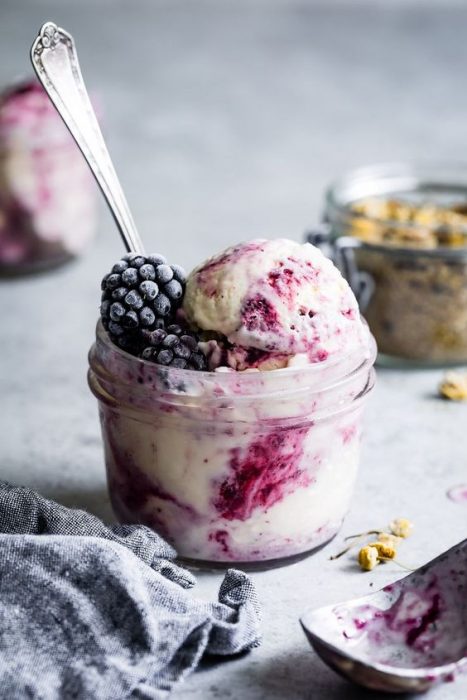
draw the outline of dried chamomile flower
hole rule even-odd
[[[342,550],[329,558],[332,560],[338,559],[356,546],[360,547],[358,555],[358,563],[363,570],[369,571],[373,569],[379,562],[392,561],[406,569],[413,570],[396,560],[397,549],[398,545],[406,538],[410,535],[413,525],[411,521],[405,518],[397,518],[390,523],[387,531],[380,529],[374,529],[354,535],[348,536],[344,539],[350,543]],[[368,538],[372,535],[378,537],[373,541],[368,542]],[[367,544],[364,543],[366,539]]]
[[[452,400],[457,401],[467,400],[467,372],[449,371],[445,375],[439,387],[439,392],[442,397]]]
[[[376,567],[379,561],[378,551],[376,547],[370,546],[368,545],[361,548],[358,555],[358,562],[361,568],[366,571],[370,571]]]
[[[409,520],[405,518],[397,518],[391,522],[389,527],[392,534],[398,537],[405,538],[409,537],[413,528],[413,523]]]
[[[380,541],[372,542],[367,545],[377,550],[379,560],[395,559],[396,554],[396,550],[394,546],[390,544]]]
[[[403,539],[402,537],[394,535],[395,534],[385,532],[381,532],[378,537],[380,542],[392,546],[396,548]]]
[[[412,571],[415,570],[396,559],[396,549],[392,546],[379,541],[369,543],[369,544],[360,549],[358,556],[358,562],[361,568],[366,571],[371,571],[378,563],[383,562],[392,561],[408,571]]]

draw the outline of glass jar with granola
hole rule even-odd
[[[379,348],[379,359],[384,363],[400,362],[430,365],[467,363],[467,165],[439,165],[393,164],[358,169],[339,180],[328,189],[326,197],[325,220],[328,224],[332,246],[343,270],[360,299],[362,308]]]

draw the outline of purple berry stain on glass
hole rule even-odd
[[[230,474],[220,485],[215,504],[216,510],[227,520],[247,520],[256,508],[268,509],[297,488],[308,486],[312,478],[303,468],[301,464],[303,453],[303,443],[309,428],[297,428],[292,430],[278,431],[266,434],[249,446],[246,451],[236,448],[231,450],[231,456],[229,466]]]

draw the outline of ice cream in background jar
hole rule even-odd
[[[201,371],[183,365],[195,361],[181,357],[173,331],[158,345],[166,330],[156,329],[144,334],[156,337],[155,348],[136,349],[120,343],[115,322],[117,297],[123,298],[121,288],[134,278],[123,266],[133,264],[129,255],[103,282],[106,326],[98,323],[96,341],[90,352],[89,386],[98,399],[110,496],[116,515],[121,521],[146,523],[169,540],[183,559],[212,564],[245,563],[275,564],[316,549],[337,534],[349,507],[359,462],[363,407],[374,383],[373,364],[376,348],[367,327],[360,319],[356,299],[336,268],[317,248],[285,240],[271,241],[260,239],[235,246],[200,265],[188,277],[182,305],[176,318],[198,333],[199,341],[193,359],[202,351],[205,364]],[[149,272],[140,260],[144,278]]]
[[[22,273],[58,265],[80,254],[86,247],[96,232],[96,187],[87,165],[73,140],[42,87],[36,80],[19,83],[5,90],[0,96],[0,274]]]

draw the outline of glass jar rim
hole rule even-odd
[[[306,393],[310,395],[337,391],[350,384],[362,373],[370,375],[376,355],[376,343],[365,323],[367,344],[352,352],[334,359],[298,367],[277,369],[261,372],[229,372],[197,371],[189,369],[167,368],[132,355],[114,345],[99,319],[96,329],[96,340],[89,353],[90,371],[101,384],[116,381],[131,386],[132,395],[156,393],[167,403],[176,404],[193,403],[197,398],[204,402],[222,405],[227,399],[237,404],[248,401],[271,399],[280,396],[292,396]],[[111,373],[106,365],[106,359],[111,358],[114,366]],[[369,380],[365,385],[364,395],[372,388],[373,383]],[[291,389],[295,381],[298,387]]]
[[[366,221],[376,224],[384,223],[392,228],[400,228],[429,231],[435,233],[440,226],[416,222],[408,222],[374,217],[352,211],[351,205],[363,199],[382,196],[393,197],[397,195],[419,193],[428,190],[463,195],[467,208],[467,161],[403,161],[382,163],[359,167],[348,172],[330,183],[325,192],[325,207],[324,220],[330,224],[348,224],[354,221]],[[442,227],[447,233],[454,232],[465,236],[465,244],[455,248],[441,245],[431,248],[412,247],[407,245],[387,245],[356,239],[362,247],[390,253],[461,258],[467,256],[467,218],[465,226],[453,226],[448,224]]]

